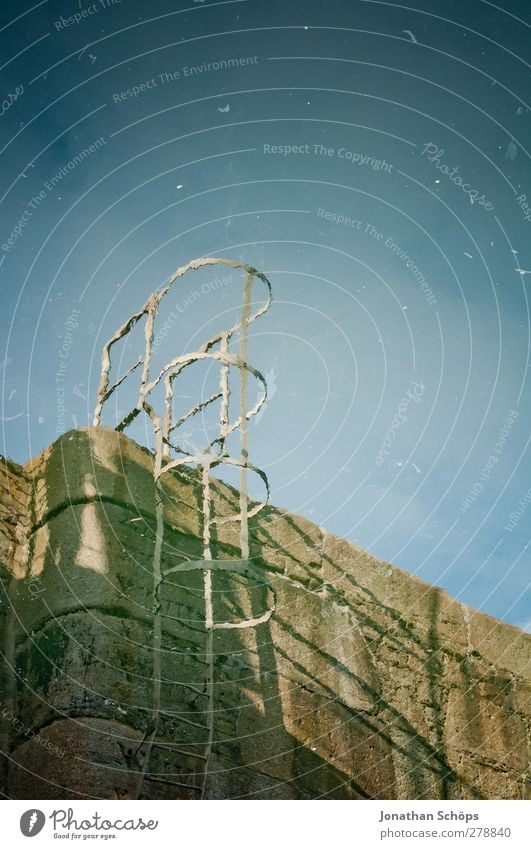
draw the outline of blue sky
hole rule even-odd
[[[3,100],[0,127],[2,174],[0,218],[0,277],[2,289],[2,452],[22,463],[67,429],[91,420],[103,341],[179,266],[198,256],[231,257],[251,264],[268,275],[275,295],[271,311],[253,326],[250,360],[268,376],[271,400],[251,430],[251,459],[269,473],[273,500],[460,597],[462,601],[522,627],[529,627],[529,380],[531,232],[529,9],[525,2],[423,2],[409,8],[390,2],[187,2],[46,2],[1,10]],[[179,283],[164,302],[177,314],[165,351],[185,354],[233,317],[241,298],[241,278],[202,272]],[[67,341],[64,418],[57,404],[57,367]],[[181,391],[193,397],[212,377],[198,369]]]

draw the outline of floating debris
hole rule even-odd
[[[508,145],[505,155],[506,160],[514,161],[516,158],[518,150],[515,141],[511,140]]]

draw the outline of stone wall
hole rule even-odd
[[[269,507],[252,520],[250,542],[255,573],[213,572],[214,622],[259,618],[275,600],[272,619],[252,628],[214,631],[213,741],[209,748],[208,650],[201,571],[185,571],[187,562],[202,558],[201,491],[194,473],[165,475],[161,586],[154,588],[153,565],[156,537],[156,503],[151,454],[125,437],[103,427],[69,432],[23,469],[8,463],[0,496],[3,549],[3,710],[4,794],[14,798],[398,798],[529,798],[530,638],[518,629],[468,608],[446,594],[295,515]],[[217,559],[239,558],[235,524],[219,524],[214,545]],[[218,482],[214,486],[214,510],[221,517],[237,511],[237,492]]]
[[[1,653],[0,658],[0,752],[7,753],[12,729],[11,718],[14,714],[14,693],[15,677],[12,671],[14,660],[14,651],[10,589],[15,583],[15,576],[21,579],[25,576],[30,555],[29,548],[32,527],[31,508],[31,479],[20,466],[0,456],[0,649]],[[0,788],[6,784],[7,758],[0,760]]]
[[[27,567],[28,559],[28,552],[26,547],[31,530],[31,477],[27,475],[22,467],[0,456],[0,566],[18,576],[23,575]]]

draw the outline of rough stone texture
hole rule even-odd
[[[342,798],[419,799],[530,798],[529,760],[531,639],[520,630],[463,606],[441,590],[379,560],[297,516],[270,507],[251,521],[251,557],[274,588],[277,609],[270,621],[247,630],[215,631],[215,714],[213,751],[206,783],[206,798]],[[201,572],[171,572],[161,585],[161,718],[147,768],[153,709],[154,609],[152,568],[155,534],[155,494],[150,453],[116,432],[99,428],[69,432],[24,468],[3,460],[0,495],[2,669],[1,676],[2,793],[13,798],[131,798],[139,788],[144,798],[199,798],[203,782],[206,746],[206,632]],[[201,493],[194,473],[165,475],[162,571],[185,561],[202,558]],[[265,612],[272,596],[263,583],[232,573],[213,573],[215,621],[234,621]],[[215,557],[238,559],[236,525],[218,525]],[[237,492],[222,483],[214,484],[214,509],[220,517],[237,511]]]

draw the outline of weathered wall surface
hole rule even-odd
[[[22,467],[0,456],[0,649],[1,653],[0,658],[0,752],[8,752],[14,706],[14,692],[15,678],[12,672],[14,656],[13,630],[11,624],[10,586],[14,583],[14,575],[23,578],[27,571],[30,554],[29,543],[32,528],[31,505],[31,480]],[[6,782],[8,761],[4,758],[0,763],[0,786],[5,786]]]
[[[270,508],[258,515],[251,527],[251,560],[261,568],[265,580],[214,572],[214,621],[232,621],[259,616],[269,607],[274,589],[275,612],[269,621],[246,630],[215,631],[214,735],[207,773],[208,729],[207,653],[202,572],[181,570],[187,561],[202,558],[201,493],[194,475],[166,475],[164,497],[163,581],[154,598],[155,497],[151,454],[120,434],[102,428],[69,432],[22,470],[11,463],[0,488],[3,570],[2,750],[10,752],[4,763],[4,794],[16,798],[189,798],[441,798],[529,798],[530,674],[531,639],[519,630],[459,604],[447,594],[323,531],[300,517]],[[237,559],[237,528],[220,523],[214,549],[218,558]],[[219,516],[237,511],[237,493],[220,483],[214,487],[214,508]],[[153,611],[160,611],[163,626],[158,640]],[[154,703],[160,718],[153,729]]]
[[[0,565],[14,574],[22,576],[27,568],[28,558],[27,544],[32,527],[31,508],[31,480],[22,467],[0,456]]]

